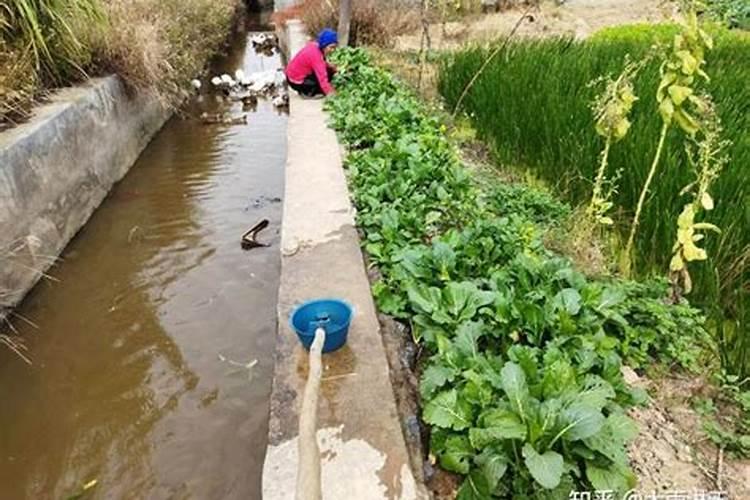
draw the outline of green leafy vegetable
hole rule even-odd
[[[623,358],[638,366],[674,347],[673,358],[692,365],[697,357],[694,341],[705,334],[702,316],[685,304],[667,305],[664,300],[667,284],[590,280],[574,269],[568,261],[552,254],[541,243],[545,225],[555,224],[568,210],[547,194],[528,188],[503,184],[477,185],[444,135],[438,120],[384,71],[371,65],[362,50],[341,50],[339,54],[338,95],[327,102],[333,125],[349,149],[346,166],[365,249],[380,275],[372,290],[380,309],[409,323],[413,337],[424,347],[421,369],[422,420],[431,427],[430,448],[442,468],[465,476],[456,498],[467,500],[498,498],[567,498],[571,489],[592,490],[595,483],[623,493],[633,479],[627,463],[626,444],[638,433],[635,424],[623,413],[626,407],[644,401],[644,395],[626,384],[621,372]]]

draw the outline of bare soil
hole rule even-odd
[[[740,460],[725,456],[719,461],[719,449],[707,439],[701,428],[701,418],[691,407],[691,402],[700,397],[708,396],[712,389],[701,377],[666,377],[657,381],[651,381],[631,373],[625,377],[630,382],[648,389],[653,396],[652,402],[648,407],[631,409],[629,413],[640,425],[640,433],[630,446],[629,453],[631,464],[639,479],[638,490],[643,494],[674,492],[724,491],[729,499],[750,499],[750,460]]]
[[[604,27],[622,24],[665,21],[675,17],[675,6],[671,1],[647,0],[569,0],[561,5],[551,2],[542,2],[540,6],[531,9],[517,31],[517,36],[537,37],[561,35],[569,35],[578,38],[584,38]],[[464,44],[472,42],[482,43],[497,38],[512,31],[525,9],[512,9],[507,11],[477,16],[471,16],[459,21],[431,24],[430,29],[431,48],[439,50],[454,49]],[[396,49],[401,51],[420,50],[421,30],[413,33],[399,37],[396,43]]]

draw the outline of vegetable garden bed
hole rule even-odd
[[[631,83],[638,98],[633,105],[627,138],[614,144],[609,152],[610,175],[617,180],[612,199],[615,234],[626,236],[659,140],[662,119],[656,107],[662,60],[653,46],[657,43],[671,48],[674,35],[680,31],[678,25],[638,25],[609,28],[582,42],[566,38],[515,41],[491,62],[468,93],[462,107],[483,138],[490,143],[499,163],[521,166],[553,185],[559,194],[577,205],[590,199],[604,141],[595,129],[591,105],[599,89],[589,83],[604,75],[616,75],[623,69],[626,53],[632,61],[646,61]],[[747,306],[750,287],[750,213],[747,209],[750,198],[750,152],[748,103],[750,99],[750,37],[747,33],[711,27],[715,45],[706,52],[706,71],[711,78],[697,92],[709,91],[722,124],[721,139],[730,141],[719,154],[730,159],[711,189],[716,208],[698,219],[721,227],[721,235],[710,234],[702,241],[709,259],[693,264],[691,301],[705,310],[726,371],[744,378],[750,375],[750,310]],[[634,268],[639,276],[668,273],[678,228],[676,220],[687,200],[686,187],[696,180],[695,167],[682,139],[686,134],[677,127],[667,133],[662,163],[646,200],[640,222],[640,235],[635,241]],[[486,58],[489,49],[474,47],[445,58],[438,87],[451,107]]]
[[[359,226],[364,235],[364,248],[381,276],[372,286],[379,309],[407,324],[415,342],[422,344],[418,365],[423,421],[431,428],[430,451],[442,468],[464,477],[457,498],[568,498],[570,490],[627,490],[635,484],[625,447],[639,429],[624,412],[648,399],[642,390],[628,386],[622,375],[623,360],[636,368],[660,361],[695,367],[706,335],[701,314],[686,303],[666,305],[667,285],[661,281],[638,282],[588,279],[563,258],[546,249],[541,240],[546,229],[558,221],[567,208],[543,192],[475,177],[462,165],[438,118],[385,72],[371,64],[366,53],[358,49],[339,52],[338,94],[328,105],[334,127],[349,150],[346,166]]]

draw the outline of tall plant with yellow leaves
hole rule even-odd
[[[692,200],[685,205],[677,220],[677,236],[670,265],[670,276],[676,295],[681,291],[688,295],[692,289],[692,282],[688,269],[688,262],[707,260],[708,256],[705,249],[699,247],[698,243],[705,237],[707,231],[721,232],[716,225],[705,222],[696,222],[696,218],[703,211],[711,211],[714,207],[714,201],[709,191],[712,183],[717,179],[728,160],[724,152],[729,145],[729,141],[721,140],[722,127],[709,98],[704,96],[705,111],[701,123],[701,139],[689,148],[689,157],[696,171],[696,180],[684,188],[681,194],[692,194]]]
[[[681,33],[675,35],[672,46],[660,69],[661,78],[657,91],[658,108],[662,119],[662,126],[656,151],[647,177],[641,191],[625,248],[620,260],[620,271],[628,277],[631,273],[632,252],[641,213],[650,187],[661,159],[668,130],[674,123],[692,138],[700,130],[700,124],[694,115],[705,113],[706,101],[696,93],[695,89],[698,77],[705,81],[709,79],[703,68],[705,64],[705,53],[713,47],[712,38],[699,25],[695,7],[691,6],[686,14]]]
[[[586,211],[587,215],[597,223],[609,226],[613,224],[613,219],[606,214],[613,205],[611,199],[616,190],[615,179],[610,179],[607,183],[606,174],[611,146],[625,137],[631,125],[629,115],[634,104],[638,99],[634,91],[633,80],[648,59],[635,63],[626,58],[624,69],[615,80],[610,76],[592,81],[589,85],[594,86],[604,81],[604,89],[597,97],[592,104],[595,121],[596,133],[606,140],[602,151],[596,177],[593,185],[592,196]]]

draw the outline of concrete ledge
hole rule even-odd
[[[288,132],[288,150],[282,231],[282,259],[278,309],[279,319],[269,426],[269,442],[263,474],[263,496],[265,500],[294,499],[297,470],[297,442],[300,399],[307,375],[307,354],[288,325],[288,316],[295,304],[316,297],[343,297],[357,309],[347,345],[323,358],[324,368],[318,412],[318,439],[321,450],[323,498],[331,500],[351,499],[413,499],[426,497],[424,490],[414,479],[390,380],[388,364],[360,248],[337,140],[333,131],[327,128],[321,101],[302,100],[292,95]],[[300,24],[290,23],[288,46],[293,54],[305,42]]]
[[[113,76],[91,80],[88,84],[55,92],[49,103],[39,107],[31,121],[0,134],[0,317],[10,308],[16,305],[35,284],[106,196],[113,184],[123,177],[155,133],[159,130],[170,114],[155,98],[146,96],[130,97],[120,79]]]

